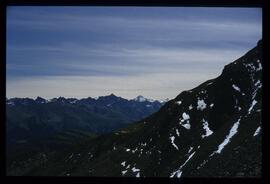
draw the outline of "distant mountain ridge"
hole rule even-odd
[[[88,130],[94,133],[104,133],[112,131],[116,128],[122,127],[126,124],[139,120],[155,112],[164,104],[156,100],[149,100],[141,96],[136,97],[145,100],[139,100],[133,99],[129,100],[111,94],[107,96],[101,96],[96,99],[90,97],[81,99],[60,97],[47,100],[38,96],[36,99],[26,98],[16,98],[6,99],[7,113],[7,122],[8,132],[12,125],[17,126],[25,121],[25,124],[21,126],[26,128],[29,121],[43,121],[46,125],[50,125],[52,121],[56,124],[59,124],[65,116],[68,117],[70,116],[69,120],[72,119],[71,115],[74,114],[79,122],[68,125],[67,123],[63,122],[62,123],[64,127],[73,129],[75,125],[81,121],[87,130],[87,124],[92,127],[91,122],[95,124],[96,130],[88,126]],[[53,114],[58,117],[58,120],[50,120],[51,116],[47,114]],[[86,116],[87,122],[79,117],[80,116]],[[116,124],[114,128],[109,125],[113,123]],[[98,128],[100,126],[106,129],[104,131]],[[79,126],[76,128],[84,128]],[[31,119],[31,117],[37,120]]]
[[[74,104],[75,103],[79,103],[82,101],[87,101],[85,100],[92,101],[98,101],[102,99],[109,99],[113,100],[113,99],[117,100],[121,99],[124,100],[140,102],[155,102],[164,103],[169,100],[155,100],[146,98],[141,95],[137,96],[138,97],[129,100],[121,97],[119,97],[113,94],[112,94],[105,96],[101,96],[94,98],[91,97],[79,99],[75,98],[69,98],[61,97],[49,99],[48,100],[39,96],[35,99],[29,98],[16,98],[18,97],[12,98],[6,98],[6,104],[9,105],[14,105],[17,103],[25,104],[28,103],[39,103],[43,104],[44,103],[59,102],[66,103],[70,103]]]

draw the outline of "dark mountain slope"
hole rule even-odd
[[[48,160],[44,166],[35,168],[25,175],[55,175],[78,176],[127,176],[138,177],[157,176],[170,177],[213,176],[217,177],[228,176],[261,176],[261,102],[262,96],[261,92],[262,86],[261,77],[262,73],[261,60],[261,41],[257,46],[242,57],[225,67],[221,75],[215,79],[210,80],[189,91],[184,91],[174,99],[168,102],[157,112],[147,118],[117,132],[109,135],[103,135],[89,141],[83,145],[77,145],[58,156],[59,159]]]
[[[6,107],[7,121],[7,137],[8,145],[12,145],[15,141],[34,139],[41,139],[65,131],[74,130],[74,129],[86,131],[97,134],[107,133],[124,127],[128,124],[132,123],[150,115],[158,110],[163,105],[157,101],[150,102],[148,101],[140,102],[133,100],[129,100],[110,94],[112,95],[100,97],[98,99],[88,98],[79,100],[75,99],[59,97],[48,101],[39,97],[35,100],[28,98],[18,98],[8,99]]]

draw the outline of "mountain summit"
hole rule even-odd
[[[148,99],[146,98],[141,95],[140,95],[135,98],[131,100],[133,100],[139,102],[146,102],[146,101],[150,102],[154,102],[156,100]]]
[[[156,176],[165,177],[226,177],[261,176],[261,132],[262,70],[262,49],[259,41],[258,45],[243,56],[235,61],[225,66],[220,76],[214,79],[208,80],[192,90],[184,91],[175,98],[169,101],[156,113],[128,127],[114,133],[97,137],[79,146],[75,146],[67,152],[59,154],[57,158],[50,159],[44,164],[30,171],[25,175],[98,176],[150,177]]]

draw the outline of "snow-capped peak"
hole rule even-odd
[[[143,102],[147,101],[150,102],[154,102],[155,100],[144,98],[144,97],[140,95],[138,96],[132,100],[139,102]]]

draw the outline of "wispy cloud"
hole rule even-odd
[[[239,39],[244,38],[250,40],[250,37],[258,36],[258,32],[261,32],[261,26],[258,26],[258,22],[251,22],[247,21],[230,19],[222,21],[218,19],[207,20],[197,17],[190,19],[183,19],[180,17],[174,17],[169,19],[161,18],[151,19],[146,17],[142,18],[132,17],[106,16],[98,15],[100,16],[78,15],[62,14],[49,15],[37,15],[24,18],[18,17],[7,21],[8,28],[11,27],[16,27],[22,29],[45,31],[57,32],[67,31],[73,31],[85,33],[115,36],[113,39],[120,37],[124,40],[128,39],[131,40],[147,41],[151,40],[162,41],[166,40],[193,41],[199,40],[202,41],[208,41],[212,39],[219,41],[226,41],[227,36]],[[154,34],[146,34],[149,32]],[[165,38],[163,34],[167,34]],[[110,32],[105,31],[110,29]]]
[[[111,76],[117,75],[121,76],[126,75],[141,75],[145,73],[183,72],[207,71],[211,71],[221,67],[244,54],[243,50],[222,49],[224,50],[208,48],[192,50],[192,49],[150,47],[140,48],[116,48],[110,47],[96,48],[92,49],[81,45],[71,45],[63,47],[32,47],[12,48],[9,51],[21,56],[18,52],[26,53],[27,52],[34,53],[38,55],[46,55],[42,58],[37,57],[35,60],[18,63],[7,63],[8,72],[16,71],[18,77],[20,75],[19,70],[28,71],[31,76],[36,70],[36,75],[42,75],[49,76],[53,74],[58,76],[65,75],[71,75],[77,73],[77,75],[113,75]],[[43,71],[39,69],[43,67]],[[25,75],[25,73],[20,74]]]

